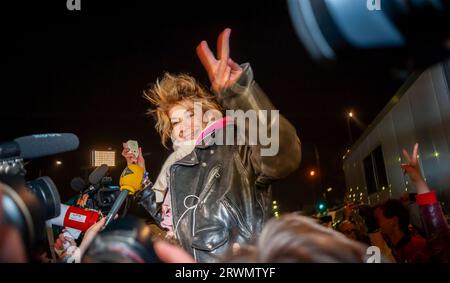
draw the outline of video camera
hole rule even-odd
[[[45,225],[45,221],[60,215],[61,204],[59,194],[56,186],[50,177],[45,176],[29,181],[25,181],[26,170],[24,164],[24,160],[37,158],[56,154],[74,150],[78,148],[79,142],[77,135],[66,133],[56,133],[54,134],[43,134],[20,137],[13,141],[0,143],[0,215],[2,215],[1,226],[11,226],[17,229],[21,236],[23,242],[28,253],[32,252],[40,239]]]
[[[81,197],[85,194],[88,194],[89,198],[84,208],[100,211],[104,214],[107,214],[111,208],[120,193],[119,187],[112,184],[112,178],[106,175],[109,169],[107,165],[103,164],[92,171],[88,178],[89,185],[80,177],[76,177],[72,179],[71,184],[71,188],[75,191],[79,193],[79,197]]]

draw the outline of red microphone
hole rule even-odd
[[[96,211],[86,210],[78,207],[61,204],[61,212],[59,216],[55,218],[49,220],[50,223],[54,225],[75,229],[84,232],[97,222],[100,216],[99,212]]]

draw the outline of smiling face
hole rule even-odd
[[[162,144],[167,148],[167,142],[171,141],[180,142],[196,138],[207,123],[212,121],[215,116],[221,116],[221,106],[217,103],[216,98],[212,95],[191,76],[184,74],[176,74],[165,73],[162,79],[160,79],[148,89],[144,93],[144,98],[148,100],[153,105],[148,112],[156,119],[156,123],[155,127],[161,137]],[[208,115],[210,111],[220,114]],[[201,105],[199,110],[197,110],[197,104]],[[196,112],[201,113],[194,117]]]
[[[206,123],[203,119],[203,114],[202,116],[201,110],[195,113],[194,108],[194,102],[187,100],[189,101],[183,101],[173,106],[169,111],[169,115],[172,128],[172,132],[171,134],[172,138],[179,142],[187,141],[196,139],[204,128],[206,127]]]

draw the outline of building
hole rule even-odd
[[[450,60],[430,68],[419,74],[413,74],[399,90],[360,137],[343,158],[343,166],[346,182],[346,200],[357,201],[363,201],[373,205],[390,197],[397,198],[404,192],[415,192],[415,188],[409,183],[408,177],[404,175],[400,167],[401,162],[407,162],[403,159],[402,150],[404,148],[411,152],[415,142],[419,142],[419,160],[424,177],[431,188],[435,189],[446,211],[450,211],[450,99]]]

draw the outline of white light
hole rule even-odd
[[[408,188],[405,188],[405,191],[408,191]]]
[[[383,185],[382,188],[383,192],[385,189],[385,187]]]
[[[352,188],[350,188],[350,192],[352,192]]]
[[[364,193],[360,193],[361,198],[363,194]]]
[[[91,152],[91,164],[93,167],[97,167],[102,165],[105,164],[109,166],[110,167],[115,166],[115,151],[99,151],[95,150]]]
[[[399,156],[398,161],[399,162],[401,162],[401,158]]]
[[[330,186],[327,190],[327,192],[331,192],[332,190],[332,188]]]
[[[277,200],[276,202],[274,199],[273,204],[277,204]]]
[[[433,156],[437,158],[438,156],[439,158],[439,152],[435,151],[433,155]]]
[[[56,161],[56,165],[62,165],[62,162],[58,160]]]

